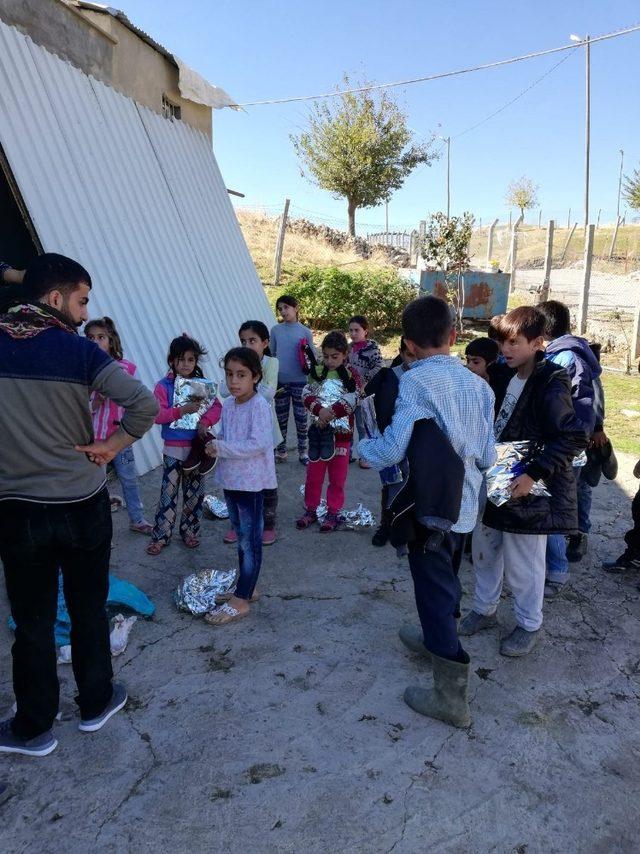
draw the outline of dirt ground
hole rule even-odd
[[[170,593],[182,576],[199,568],[234,566],[235,548],[222,545],[225,522],[204,522],[201,549],[191,553],[176,542],[156,559],[144,555],[145,540],[128,532],[125,512],[116,513],[112,571],[142,587],[158,605],[155,619],[136,623],[128,649],[113,665],[130,692],[128,707],[96,735],[78,733],[70,667],[60,666],[62,721],[54,726],[60,747],[48,758],[2,757],[0,779],[9,779],[14,795],[0,807],[0,849],[4,852],[418,852],[590,852],[637,852],[640,803],[640,606],[635,577],[608,577],[599,568],[601,561],[619,554],[636,483],[630,474],[635,458],[622,458],[620,480],[596,489],[589,556],[574,569],[572,587],[546,608],[543,640],[529,657],[516,661],[499,656],[497,629],[467,640],[473,666],[471,686],[473,725],[465,731],[417,716],[401,701],[405,685],[429,681],[423,665],[399,644],[397,628],[416,617],[408,568],[391,549],[373,549],[368,530],[327,535],[293,530],[303,472],[296,460],[278,468],[281,491],[279,542],[265,553],[260,600],[249,619],[219,630],[175,610]],[[347,506],[359,500],[377,511],[378,476],[351,467]],[[10,631],[1,629],[0,709],[8,711],[13,701],[10,677]],[[154,507],[160,483],[158,470],[142,481],[146,507]],[[503,632],[513,625],[511,599],[505,597],[498,610]],[[465,608],[472,588],[472,566],[464,565]],[[0,620],[6,626],[6,600],[0,599]]]

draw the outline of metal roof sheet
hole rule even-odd
[[[0,22],[0,141],[44,250],[59,252],[79,260],[93,276],[90,316],[111,315],[121,333],[125,355],[137,364],[141,378],[150,388],[164,374],[169,341],[184,330],[199,339],[210,352],[205,373],[219,376],[218,359],[236,342],[239,325],[249,317],[273,324],[274,318],[243,238],[207,136],[179,121],[166,119],[85,74],[33,42],[17,30]],[[144,472],[159,464],[162,452],[158,427],[135,445],[139,471]]]

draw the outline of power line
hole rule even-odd
[[[467,74],[479,71],[511,64],[535,58],[560,52],[571,51],[584,46],[584,41],[579,42],[534,52],[523,55],[467,68],[409,79],[401,81],[370,85],[346,90],[337,90],[332,92],[310,95],[243,103],[236,105],[241,108],[266,105],[280,104],[337,97],[347,94],[352,94],[397,87]],[[589,40],[591,44],[625,35],[640,30],[640,23],[624,29],[594,37]]]

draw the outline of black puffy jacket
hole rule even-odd
[[[511,499],[499,508],[487,501],[483,521],[487,526],[507,532],[528,534],[577,533],[577,507],[576,482],[571,460],[588,445],[588,436],[575,413],[571,396],[571,384],[567,370],[548,361],[540,353],[533,373],[529,378],[498,441],[513,441],[530,440],[531,454],[525,470],[534,480],[544,479],[552,497],[530,495],[520,499]],[[496,398],[496,414],[500,407],[513,372],[507,369],[493,375],[491,382]]]

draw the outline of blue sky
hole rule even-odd
[[[570,33],[597,35],[640,22],[640,4],[635,0],[539,0],[535,4],[521,0],[386,0],[323,0],[319,3],[269,0],[180,0],[121,0],[127,16],[213,83],[222,86],[239,102],[327,92],[340,82],[344,72],[382,82],[452,70],[568,43]],[[456,137],[518,95],[564,56],[552,55],[498,69],[393,90],[419,140],[432,134],[451,135],[452,213],[470,210],[479,218],[508,217],[504,196],[508,182],[525,174],[540,185],[539,195],[544,219],[554,216],[565,222],[569,206],[582,218],[584,129],[584,48],[579,49],[522,98],[479,128]],[[310,105],[294,104],[247,108],[243,114],[227,110],[214,113],[214,148],[227,185],[247,194],[241,204],[279,208],[286,196],[291,197],[294,215],[306,210],[341,225],[346,221],[346,204],[302,179],[289,135],[303,129]],[[615,216],[620,147],[625,150],[625,173],[640,165],[640,32],[592,46],[592,87],[591,220],[602,207],[604,220]],[[446,204],[446,160],[444,155],[436,164],[416,170],[389,202],[390,227],[408,227]],[[384,224],[383,208],[358,211],[362,231]]]

